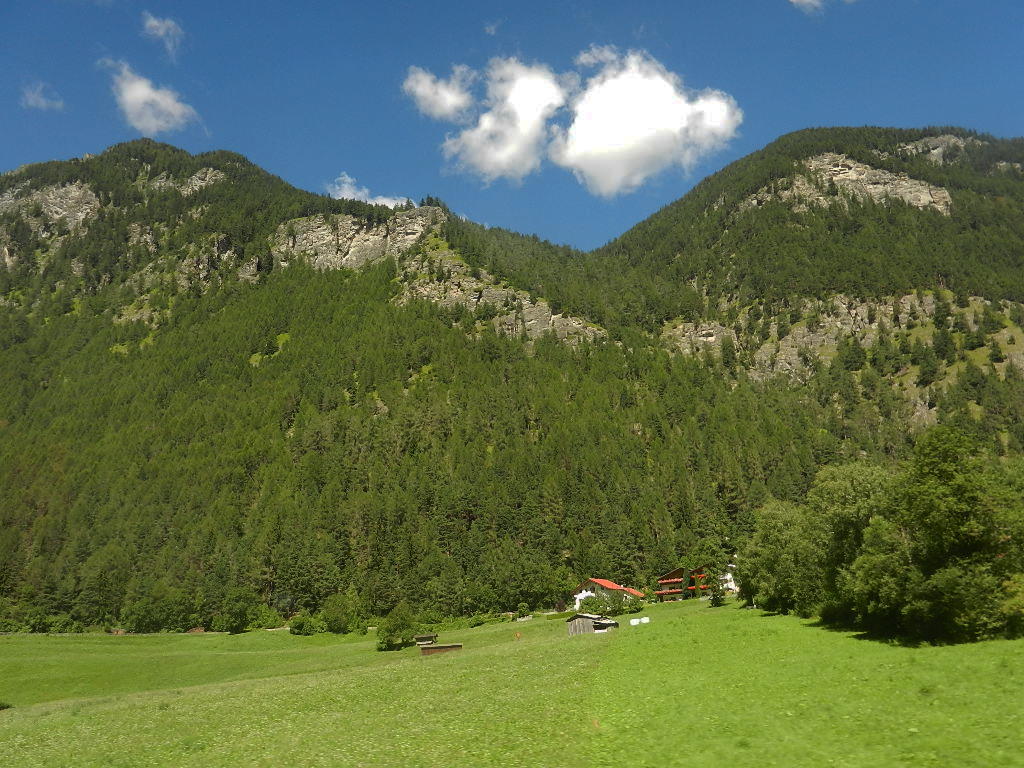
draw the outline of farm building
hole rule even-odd
[[[589,578],[574,590],[572,597],[575,610],[579,610],[580,604],[585,598],[595,596],[600,597],[617,593],[637,597],[643,597],[643,593],[635,589],[619,585],[614,582],[604,579]]]
[[[582,613],[578,613],[566,619],[569,636],[590,633],[602,633],[619,626],[618,622],[610,618],[593,614]]]
[[[655,592],[659,601],[685,599],[698,596],[708,589],[706,567],[691,569],[680,567],[660,576],[658,582],[660,589]]]

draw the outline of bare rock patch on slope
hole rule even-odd
[[[802,162],[808,173],[795,175],[778,183],[763,188],[739,205],[741,211],[757,207],[774,200],[790,203],[796,212],[804,212],[813,207],[827,207],[833,205],[847,205],[849,200],[870,201],[883,204],[891,200],[900,200],[909,205],[924,210],[931,209],[949,217],[953,201],[948,190],[904,174],[898,174],[862,163],[838,153],[825,153],[808,159]]]
[[[319,215],[291,220],[281,225],[271,239],[271,250],[276,260],[285,266],[293,260],[303,259],[317,269],[359,268],[386,258],[394,259],[414,245],[425,233],[443,220],[444,214],[439,208],[421,207],[406,211],[399,212],[386,222],[370,227],[354,216],[343,214]]]
[[[497,332],[513,336],[524,335],[532,340],[549,333],[567,343],[603,338],[607,335],[605,330],[582,319],[553,311],[549,302],[509,286],[484,270],[472,268],[450,250],[443,241],[437,240],[436,244],[405,255],[398,261],[405,286],[398,302],[403,303],[416,299],[424,299],[450,309],[459,306],[488,318]]]
[[[0,214],[11,212],[20,212],[33,228],[37,230],[44,223],[50,224],[62,221],[72,230],[78,229],[98,214],[100,207],[99,199],[86,184],[77,181],[69,184],[48,186],[27,193],[24,186],[14,188],[0,196]]]

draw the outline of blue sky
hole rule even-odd
[[[687,191],[699,179],[791,130],[820,125],[961,125],[1003,136],[1024,136],[1024,5],[1018,0],[683,0],[642,2],[387,3],[317,2],[313,3],[96,0],[6,0],[0,8],[0,170],[39,160],[77,156],[146,134],[193,151],[233,149],[301,188],[376,196],[438,196],[469,218],[588,248],[601,244]]]

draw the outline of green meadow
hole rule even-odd
[[[12,706],[0,712],[0,752],[5,764],[24,766],[280,766],[703,766],[1024,766],[1024,641],[997,641],[961,646],[907,648],[824,629],[794,617],[767,615],[733,605],[713,610],[704,602],[650,607],[651,624],[569,639],[563,620],[536,619],[443,633],[440,641],[465,643],[461,652],[422,658],[416,649],[376,653],[372,637],[294,636],[276,630],[237,635],[52,636],[0,635],[0,700]]]

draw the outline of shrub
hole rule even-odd
[[[284,626],[286,622],[278,611],[262,603],[260,603],[254,613],[250,623],[250,628],[259,629],[274,629]]]
[[[289,626],[290,633],[296,635],[310,636],[315,634],[327,632],[327,628],[323,620],[319,617],[308,613],[304,611],[291,619]]]
[[[580,604],[580,611],[612,617],[642,611],[644,604],[643,600],[634,596],[617,592],[604,595],[587,597]]]
[[[152,598],[145,596],[133,601],[125,610],[121,621],[128,632],[135,633],[147,633],[158,632],[163,626],[163,619],[160,607]]]
[[[7,633],[24,632],[28,631],[28,627],[23,623],[12,618],[0,618],[0,633]]]
[[[607,615],[608,603],[602,596],[588,596],[579,603],[579,612],[603,615]]]
[[[244,632],[256,618],[262,603],[254,592],[250,589],[242,587],[237,587],[229,590],[223,601],[220,612],[213,618],[212,627],[215,631],[226,631],[233,634]]]
[[[627,614],[637,613],[643,610],[645,605],[645,601],[638,597],[631,595],[627,595],[623,600],[622,613]]]
[[[50,631],[50,618],[41,607],[33,607],[25,611],[24,616],[24,621],[28,627],[28,631],[35,633],[46,633]]]
[[[1024,635],[1024,573],[1018,573],[1013,575],[1002,584],[1004,598],[1000,605],[1000,611],[1006,621],[1009,635],[1014,636]]]
[[[49,631],[55,633],[82,633],[84,630],[82,623],[73,619],[68,614],[59,614],[57,615],[52,615],[48,617],[49,627]]]
[[[345,593],[336,593],[327,597],[323,604],[320,614],[325,624],[327,631],[339,634],[353,632],[365,627],[365,623],[360,614],[358,597],[353,589]]]
[[[400,601],[377,628],[377,651],[396,650],[411,644],[417,631],[417,624],[411,608],[405,601]]]
[[[724,588],[719,578],[713,577],[709,586],[709,599],[711,607],[720,607],[724,605],[726,596]]]

